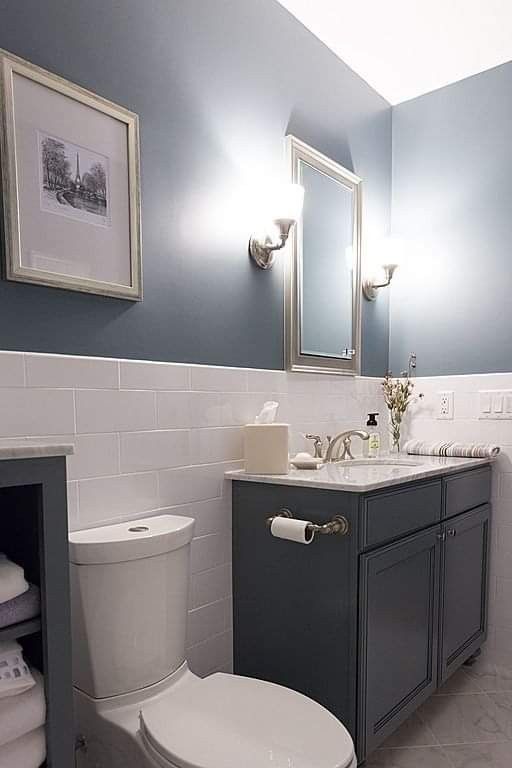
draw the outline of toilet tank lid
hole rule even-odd
[[[72,563],[83,565],[123,562],[151,557],[172,551],[188,544],[192,539],[195,522],[193,518],[171,515],[161,515],[69,533],[69,556]]]

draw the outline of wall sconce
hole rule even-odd
[[[378,289],[389,286],[392,280],[393,275],[399,264],[382,264],[382,268],[385,278],[385,282],[376,283],[373,278],[364,279],[362,288],[365,298],[370,301],[375,301],[378,294]]]
[[[379,289],[389,286],[396,270],[405,260],[405,243],[401,238],[393,237],[386,237],[380,242],[379,246],[375,249],[378,254],[378,260],[373,255],[372,263],[381,265],[377,270],[377,276],[383,272],[383,279],[379,280],[375,275],[375,272],[370,271],[371,276],[363,280],[362,290],[366,299],[370,301],[375,301],[377,297]]]
[[[284,248],[292,227],[300,218],[302,211],[304,195],[304,188],[298,184],[287,184],[279,190],[279,194],[275,196],[275,203],[274,208],[271,212],[273,224],[276,230],[275,237],[267,233],[264,237],[252,236],[249,242],[249,255],[261,269],[268,269],[272,267],[276,258],[276,252]]]

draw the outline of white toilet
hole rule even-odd
[[[254,679],[219,672],[201,680],[188,669],[185,657],[185,635],[190,547],[195,520],[184,517],[165,515],[70,534],[73,635],[73,668],[77,729],[83,743],[77,754],[77,768],[343,768],[355,768],[356,761],[352,739],[343,725],[323,707],[303,695],[284,687]]]

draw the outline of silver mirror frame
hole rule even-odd
[[[362,182],[360,178],[304,142],[292,135],[287,135],[286,140],[287,161],[293,183],[301,183],[300,163],[304,162],[342,184],[353,192],[353,245],[354,263],[352,293],[352,348],[354,352],[350,359],[305,354],[301,352],[301,314],[302,296],[301,273],[302,252],[301,221],[294,227],[290,235],[285,272],[285,328],[286,358],[287,370],[301,372],[327,373],[338,375],[360,375],[361,369],[361,230],[362,208]]]

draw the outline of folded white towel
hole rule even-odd
[[[16,641],[10,642],[0,642],[0,699],[11,696],[21,694],[35,686],[35,682],[25,661],[24,660],[21,646]]]
[[[46,757],[46,743],[45,728],[41,727],[1,747],[0,748],[0,768],[40,768]]]
[[[43,725],[46,720],[46,706],[43,676],[36,670],[32,670],[35,683],[34,687],[22,694],[1,699],[0,704],[0,747],[27,734]]]
[[[4,553],[0,553],[0,603],[10,600],[22,594],[28,590],[29,586],[28,582],[24,579],[24,572],[23,568],[9,560]]]
[[[480,458],[494,458],[500,453],[500,447],[493,444],[464,443],[450,442],[432,442],[416,440],[409,440],[404,447],[404,452],[409,454],[420,455],[429,455],[445,457]]]

